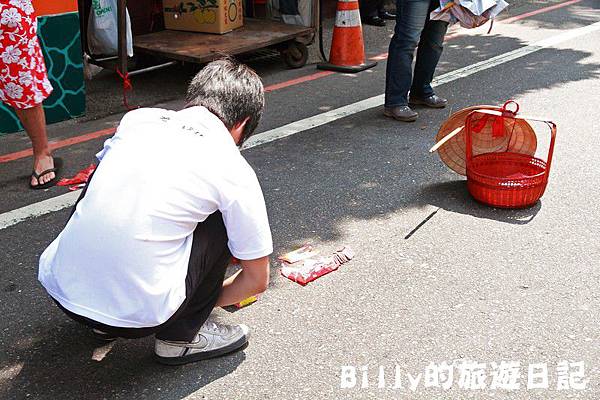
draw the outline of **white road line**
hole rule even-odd
[[[243,150],[258,146],[280,139],[293,135],[300,132],[324,125],[331,122],[383,104],[384,95],[379,95],[323,113],[319,114],[276,128],[254,135],[243,145]]]
[[[477,73],[525,56],[538,51],[600,30],[600,21],[587,26],[570,30],[532,44],[444,74],[434,79],[433,85],[439,86]],[[337,120],[372,108],[382,106],[384,101],[384,95],[379,95],[361,101],[291,123],[256,135],[249,139],[243,149],[255,147],[330,123]],[[64,209],[73,205],[78,197],[78,192],[72,192],[1,214],[0,215],[0,230],[7,228],[28,219]]]
[[[74,191],[36,203],[17,209],[1,214],[0,215],[0,230],[16,224],[27,219],[39,216],[64,209],[73,205],[77,199],[80,193],[79,191]]]

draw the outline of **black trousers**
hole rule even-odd
[[[362,18],[372,17],[376,17],[384,11],[384,0],[359,0],[359,5],[360,13]]]
[[[164,323],[155,327],[133,328],[113,327],[74,313],[66,309],[55,301],[61,310],[74,320],[90,327],[98,329],[115,336],[132,339],[144,337],[155,334],[158,339],[174,341],[191,341],[210,314],[214,308],[222,289],[226,269],[231,259],[231,254],[227,245],[228,239],[221,213],[217,211],[211,215],[203,222],[198,224],[193,235],[193,241],[185,284],[186,288],[186,299],[176,312]],[[85,196],[86,190],[84,190],[77,201],[73,211],[80,200]],[[88,186],[92,183],[90,178]]]

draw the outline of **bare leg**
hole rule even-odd
[[[29,137],[32,143],[34,159],[34,164],[33,169],[38,173],[54,167],[53,159],[48,144],[45,116],[43,110],[42,105],[38,105],[34,107],[26,109],[15,110]],[[32,176],[30,185],[35,186],[39,184],[43,184],[53,179],[55,175],[53,171],[40,177],[39,182]]]

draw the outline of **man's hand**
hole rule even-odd
[[[217,306],[225,306],[237,303],[249,297],[263,292],[267,289],[269,282],[269,260],[267,256],[262,258],[251,260],[240,260],[242,269],[232,276],[224,281],[223,285],[223,289],[217,302]]]

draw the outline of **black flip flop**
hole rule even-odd
[[[32,176],[38,181],[38,185],[31,185],[30,181],[30,188],[36,190],[46,189],[55,185],[59,178],[59,173],[63,165],[63,161],[60,157],[56,157],[52,159],[54,163],[54,168],[48,169],[38,174],[34,171],[32,171]],[[51,172],[55,172],[55,177],[51,180],[43,184],[39,184],[39,178]]]

